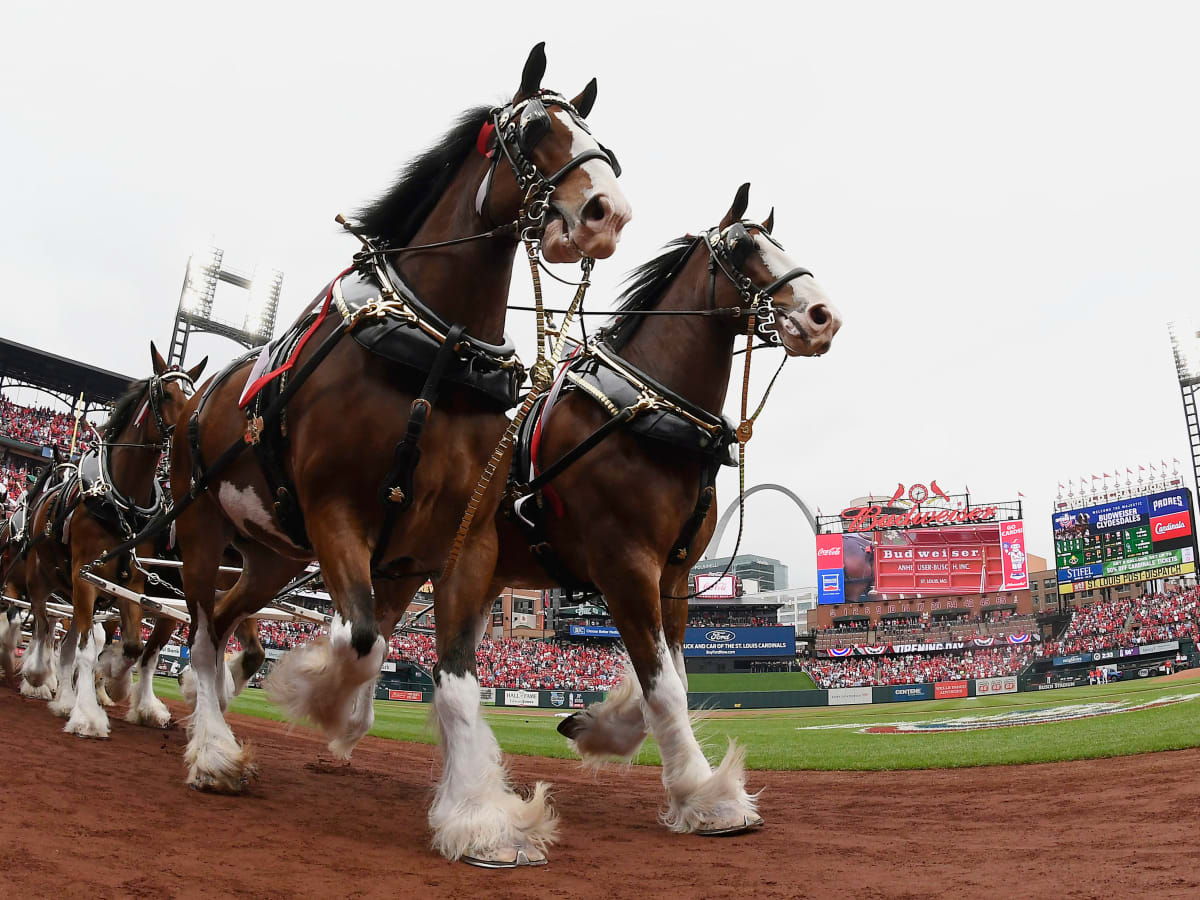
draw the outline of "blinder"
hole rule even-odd
[[[517,124],[517,140],[521,150],[526,156],[530,156],[539,142],[548,134],[551,129],[552,124],[550,116],[541,100],[532,97],[522,108]]]
[[[708,248],[711,256],[710,269],[715,273],[715,269],[720,268],[735,286],[752,313],[756,316],[756,330],[765,340],[777,345],[782,342],[775,328],[776,312],[772,297],[783,287],[802,275],[812,275],[811,271],[802,267],[795,267],[762,288],[757,287],[741,269],[739,265],[755,242],[744,221],[733,222],[722,232],[712,228],[704,242]],[[782,246],[769,233],[759,230],[761,234],[782,250]]]
[[[553,123],[550,112],[546,108],[546,102],[564,109],[576,124],[590,135],[591,131],[582,117],[569,101],[559,95],[549,92],[544,92],[513,105],[492,111],[497,143],[517,174],[519,184],[524,188],[531,184],[541,183],[550,192],[572,171],[590,160],[596,159],[608,163],[619,178],[622,169],[614,152],[602,145],[584,151],[571,159],[558,170],[547,176],[538,171],[531,159],[534,150],[550,131]]]

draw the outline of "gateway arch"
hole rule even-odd
[[[775,491],[789,498],[800,509],[815,535],[817,531],[817,522],[815,517],[802,499],[787,487],[773,483],[764,483],[752,487],[746,490],[742,498],[743,503],[756,493],[762,491]],[[730,521],[738,511],[739,504],[735,502],[727,507],[719,519],[708,547],[701,559],[713,558],[716,551],[720,544],[724,532]]]

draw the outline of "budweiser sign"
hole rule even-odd
[[[986,506],[969,509],[964,508],[950,509],[922,509],[917,505],[901,514],[885,513],[880,505],[846,508],[841,513],[844,531],[855,532],[889,529],[903,529],[917,527],[972,524],[996,520],[998,509],[994,506]]]

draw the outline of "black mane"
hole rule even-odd
[[[490,107],[480,106],[468,110],[462,114],[448,133],[439,141],[407,165],[387,193],[359,211],[357,217],[362,233],[394,247],[407,245],[445,191],[461,162],[475,145],[479,131],[490,115]]]
[[[681,267],[695,245],[697,239],[689,234],[669,241],[660,255],[636,268],[626,277],[624,289],[619,298],[619,305],[605,330],[608,342],[615,350],[620,350],[632,336],[645,317],[639,316],[624,316],[628,312],[653,308],[672,279]]]
[[[117,400],[107,421],[101,428],[101,433],[105,441],[114,441],[126,426],[147,393],[149,378],[132,382],[123,396]]]

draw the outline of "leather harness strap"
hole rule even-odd
[[[408,509],[412,505],[414,473],[420,460],[420,440],[439,393],[443,378],[451,359],[458,350],[465,331],[464,325],[456,324],[451,326],[439,349],[419,395],[412,402],[405,434],[394,450],[392,467],[379,490],[379,499],[385,508],[384,519],[371,559],[372,573],[379,571],[399,513]]]

